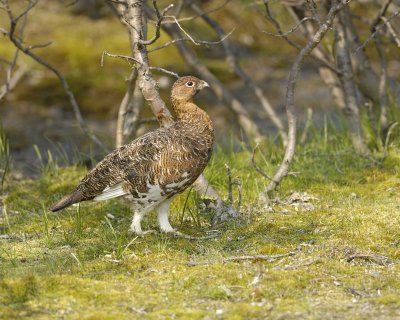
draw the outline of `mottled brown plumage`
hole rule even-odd
[[[160,226],[162,231],[169,232],[175,231],[168,222],[168,213],[169,205],[173,196],[183,191],[194,182],[203,171],[211,156],[214,139],[212,122],[206,113],[194,104],[193,99],[197,92],[209,84],[195,77],[182,77],[176,81],[172,87],[171,96],[172,107],[176,116],[176,121],[172,126],[158,129],[148,133],[126,145],[119,148],[107,156],[85,176],[73,192],[60,200],[50,210],[57,211],[78,202],[89,200],[105,200],[122,196],[129,199],[135,213],[132,224],[131,230],[138,234],[142,233],[140,222],[143,216],[153,209],[157,209]]]

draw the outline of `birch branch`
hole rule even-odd
[[[236,56],[229,40],[229,38],[222,42],[225,53],[226,59],[231,68],[246,84],[254,93],[256,97],[257,97],[269,118],[276,127],[284,145],[286,145],[287,141],[287,136],[284,125],[260,87],[253,80],[242,68]],[[222,40],[225,36],[225,32],[221,26],[218,22],[210,18],[199,6],[194,3],[191,3],[191,7],[196,13],[200,15],[203,19],[218,35]]]
[[[345,0],[336,1],[332,1],[332,5],[329,11],[325,21],[321,24],[311,40],[309,40],[306,46],[302,48],[299,54],[294,62],[289,75],[286,94],[286,107],[288,122],[288,144],[287,144],[283,160],[281,164],[267,187],[260,195],[260,201],[266,201],[269,194],[277,187],[284,177],[288,176],[288,170],[292,162],[294,156],[296,143],[296,124],[297,118],[294,111],[294,94],[298,76],[303,63],[306,56],[309,56],[312,51],[322,40],[332,25],[336,14],[349,2]]]
[[[339,14],[335,37],[335,48],[338,68],[342,71],[339,76],[342,86],[344,92],[345,102],[344,114],[346,116],[349,127],[349,132],[351,141],[356,151],[362,154],[368,154],[368,149],[364,139],[361,123],[360,114],[357,98],[357,87],[354,79],[350,56],[350,46],[346,31],[346,18],[344,11]]]

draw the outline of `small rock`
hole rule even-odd
[[[114,219],[115,217],[113,214],[109,213],[107,213],[106,216],[110,219]]]
[[[222,309],[217,309],[216,311],[216,315],[222,315],[224,312],[224,310]]]
[[[375,278],[379,278],[383,275],[379,272],[371,272],[370,275]]]

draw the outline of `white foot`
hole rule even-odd
[[[149,234],[156,234],[159,232],[156,230],[147,230],[145,231],[141,231],[141,233],[137,233],[135,234],[142,237]]]

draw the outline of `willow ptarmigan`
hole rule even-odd
[[[68,195],[59,200],[50,210],[54,212],[79,202],[89,200],[101,201],[122,196],[129,199],[134,213],[131,229],[135,234],[144,234],[141,228],[141,221],[144,215],[153,209],[157,211],[160,228],[162,232],[176,232],[169,223],[168,214],[171,201],[174,196],[183,191],[194,182],[203,171],[211,156],[214,139],[212,123],[208,115],[193,102],[193,97],[202,89],[209,86],[206,82],[191,76],[186,76],[178,79],[173,85],[171,95],[172,107],[176,116],[176,121],[171,127],[163,127],[144,135],[128,144],[117,149],[106,157],[84,177],[78,186]]]

